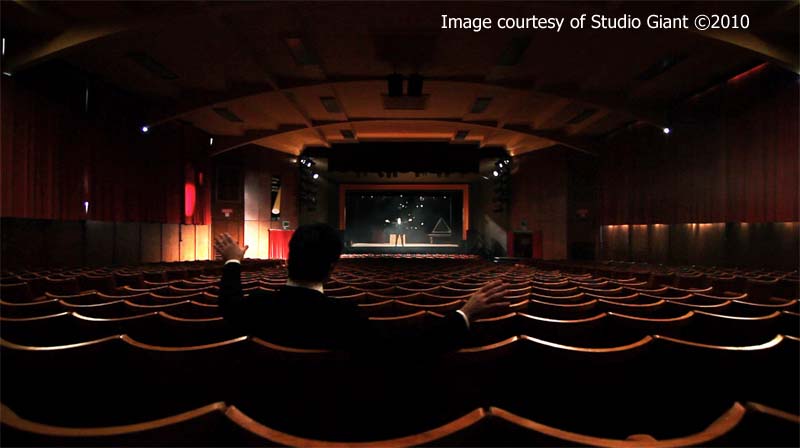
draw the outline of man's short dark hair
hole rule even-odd
[[[339,259],[343,249],[343,243],[339,231],[324,223],[316,223],[297,227],[289,243],[288,270],[288,277],[294,281],[321,282],[327,279],[334,263]]]

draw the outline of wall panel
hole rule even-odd
[[[180,260],[179,239],[179,224],[162,224],[161,229],[162,238],[161,257],[162,261],[169,262],[178,261]]]
[[[125,265],[139,264],[141,257],[140,224],[133,222],[116,222],[114,246],[115,247],[114,256],[114,264]]]
[[[195,236],[195,226],[191,225],[180,225],[180,236],[179,247],[180,261],[194,261],[196,258],[195,249],[196,251]]]
[[[790,270],[796,270],[800,252],[800,223],[796,222],[780,223],[727,223],[677,224],[672,225],[658,224],[644,226],[634,225],[613,225],[601,227],[602,243],[599,250],[602,260],[639,261],[659,264],[678,265],[733,266]]]
[[[92,266],[99,266],[110,265],[114,263],[114,251],[115,227],[113,222],[91,221],[86,221],[85,225],[86,233],[86,264]]]
[[[153,263],[162,261],[162,241],[161,224],[153,223],[143,223],[141,226],[141,244],[140,248],[141,258],[141,262],[146,263]]]
[[[196,225],[195,240],[195,252],[197,260],[209,260],[210,240],[210,225]]]
[[[46,249],[45,252],[47,258],[53,265],[73,267],[82,265],[84,261],[85,248],[84,245],[84,233],[83,222],[79,221],[50,221],[46,229],[45,240]]]

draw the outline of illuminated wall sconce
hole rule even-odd
[[[274,200],[273,203],[272,209],[271,211],[273,215],[280,215],[281,206],[282,188],[279,187]]]

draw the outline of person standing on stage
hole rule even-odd
[[[395,231],[396,237],[395,243],[395,247],[399,245],[403,247],[405,246],[406,231],[407,227],[403,222],[401,218],[398,217],[396,221],[395,227],[396,227]]]

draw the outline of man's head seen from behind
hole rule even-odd
[[[339,258],[343,249],[343,244],[338,230],[326,224],[318,223],[297,227],[289,243],[288,275],[291,280],[297,282],[323,282],[327,280],[336,262]]]

